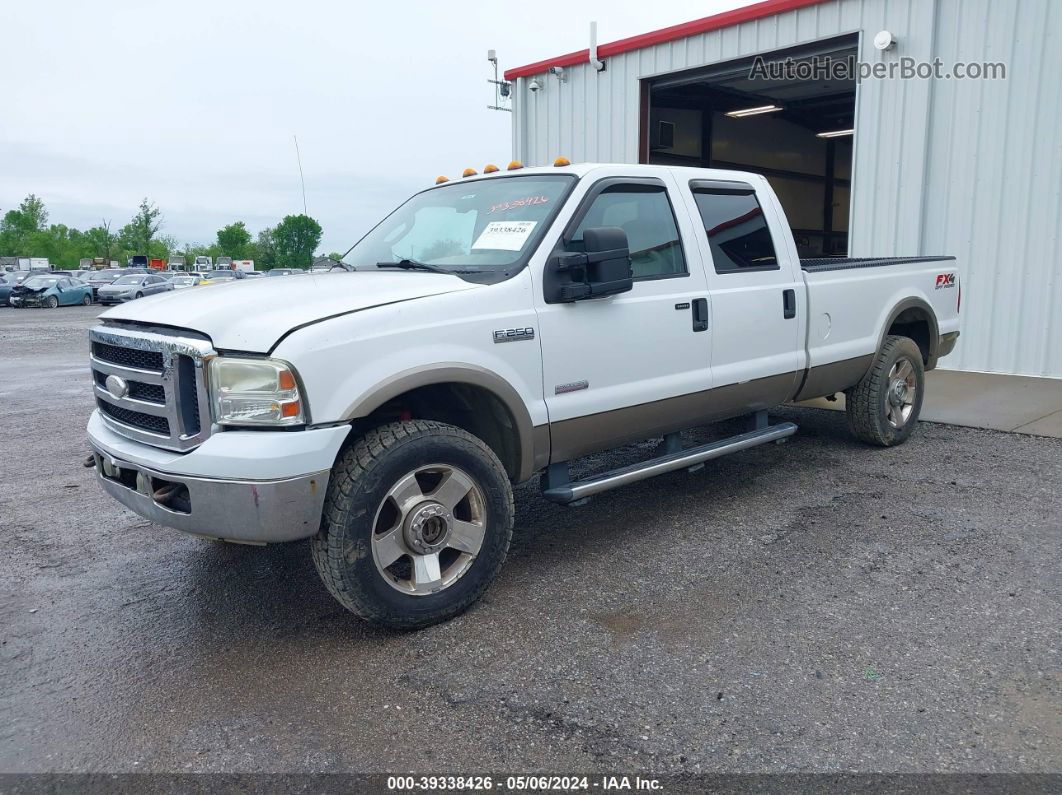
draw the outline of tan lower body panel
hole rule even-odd
[[[775,406],[792,398],[801,373],[786,373],[760,379],[567,420],[551,424],[551,461],[558,462],[695,426],[707,424]]]
[[[874,353],[866,356],[852,358],[812,368],[808,372],[800,391],[793,400],[805,400],[829,395],[846,390],[858,383],[869,370],[874,358]]]

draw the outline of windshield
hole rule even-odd
[[[112,283],[115,285],[133,285],[140,284],[143,278],[144,277],[127,275],[117,279]]]
[[[107,279],[112,279],[121,274],[120,271],[115,269],[105,269],[94,274],[91,278],[98,280]]]
[[[59,280],[58,278],[40,277],[33,277],[25,280],[24,285],[26,287],[34,290],[51,287],[57,284]]]
[[[196,278],[188,276],[178,276],[171,279],[172,283],[176,285],[191,285],[196,283]]]
[[[416,194],[375,227],[343,257],[343,261],[362,270],[384,263],[412,260],[446,270],[479,272],[505,269],[521,260],[544,231],[576,177],[568,175],[529,175],[486,179],[468,183],[452,183]]]

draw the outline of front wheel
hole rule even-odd
[[[59,303],[56,296],[48,296],[45,301],[45,306],[50,309],[54,309],[58,307]]]
[[[84,306],[88,306],[92,305],[93,301],[91,295],[87,294],[83,296],[82,303]]]
[[[445,621],[463,612],[481,596],[502,567],[512,536],[513,500],[510,482],[498,458],[484,442],[459,428],[438,422],[420,420],[388,424],[370,431],[341,453],[330,479],[321,529],[312,542],[313,560],[328,590],[343,606],[372,623],[393,628],[414,629]]]
[[[137,292],[134,297],[135,299],[139,299],[143,297],[144,296],[144,292]]]
[[[920,349],[909,337],[887,336],[869,371],[858,384],[846,391],[846,412],[849,429],[858,440],[879,446],[893,446],[906,440],[913,431],[919,417],[924,391],[924,366]]]

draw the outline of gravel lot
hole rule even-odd
[[[481,604],[454,622],[412,635],[371,630],[338,607],[318,580],[306,544],[259,548],[203,542],[148,523],[103,495],[85,468],[84,425],[92,407],[84,333],[100,310],[94,307],[46,311],[0,308],[0,398],[2,402],[0,530],[6,545],[0,588],[0,771],[274,771],[443,772],[952,771],[1062,771],[1062,441],[924,423],[909,444],[882,452],[850,441],[840,414],[801,408],[777,412],[802,426],[795,439],[711,463],[699,474],[669,475],[611,493],[575,510],[552,506],[530,484],[519,489],[516,535],[507,567]],[[587,464],[600,467],[632,461],[645,450],[630,448]]]

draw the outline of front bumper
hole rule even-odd
[[[330,472],[326,470],[284,480],[248,481],[187,477],[163,473],[110,456],[93,446],[97,478],[103,490],[139,515],[156,523],[199,536],[248,543],[277,543],[297,540],[313,536],[319,528]]]
[[[311,537],[318,532],[332,464],[350,430],[349,426],[287,432],[253,431],[229,431],[216,433],[191,452],[177,453],[143,444],[116,433],[102,422],[97,411],[90,418],[88,432],[97,478],[103,490],[136,513],[156,523],[200,536],[252,543],[279,543]]]
[[[29,307],[39,308],[43,306],[45,298],[43,296],[31,293],[18,296],[11,296],[10,301],[11,305],[15,307],[20,307],[24,308]]]
[[[133,296],[130,294],[125,293],[115,294],[104,293],[101,291],[96,291],[96,300],[102,304],[120,303],[132,300]]]

